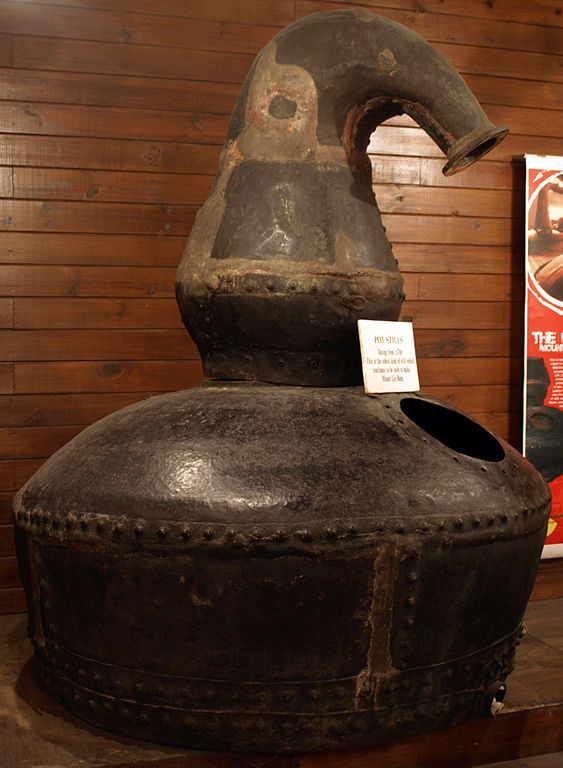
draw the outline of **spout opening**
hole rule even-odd
[[[452,145],[448,154],[449,159],[442,171],[445,176],[453,175],[477,161],[499,144],[504,139],[508,132],[508,128],[503,126],[481,133],[476,137],[473,133],[468,136],[464,137]]]

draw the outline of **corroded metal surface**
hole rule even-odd
[[[41,670],[54,695],[83,719],[134,736],[205,748],[281,751],[367,744],[457,722],[486,708],[489,689],[508,675],[547,522],[549,495],[541,478],[517,452],[456,411],[422,395],[384,395],[369,399],[357,388],[320,389],[223,383],[149,399],[110,416],[83,432],[43,466],[20,494],[16,506],[19,556],[33,612],[32,631]]]
[[[372,128],[391,115],[411,114],[447,154],[446,174],[462,168],[493,147],[507,130],[493,128],[455,71],[417,34],[359,9],[311,15],[280,33],[257,58],[235,108],[215,185],[193,228],[177,277],[177,293],[184,320],[199,347],[207,375],[243,381],[218,383],[143,401],[101,420],[66,445],[30,479],[15,500],[16,542],[38,666],[52,693],[79,717],[127,735],[201,748],[283,752],[370,744],[446,726],[487,710],[509,671],[549,518],[549,492],[541,476],[517,452],[456,410],[422,395],[365,396],[360,388],[340,386],[360,380],[356,318],[397,319],[402,301],[402,282],[373,196],[366,147]]]
[[[358,8],[310,15],[280,32],[258,56],[246,80],[232,117],[217,177],[207,201],[199,213],[177,273],[177,294],[184,321],[201,352],[205,373],[212,377],[326,386],[361,383],[356,322],[358,318],[397,320],[403,299],[402,282],[372,190],[371,166],[366,150],[371,132],[385,119],[405,113],[413,117],[447,155],[446,175],[464,168],[494,147],[506,135],[506,128],[495,128],[452,66],[416,33],[387,19]]]

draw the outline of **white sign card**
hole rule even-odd
[[[417,391],[420,389],[412,323],[407,322],[383,321],[360,319],[358,323],[364,383],[364,387],[367,394],[395,392]]]

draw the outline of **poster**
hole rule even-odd
[[[548,481],[552,495],[552,511],[542,557],[563,557],[563,157],[554,157],[526,155],[526,251],[525,268],[526,286],[524,370],[524,417],[523,452]]]

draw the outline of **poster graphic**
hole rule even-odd
[[[526,279],[524,407],[524,419],[523,452],[548,481],[552,495],[552,509],[543,557],[563,557],[563,157],[552,157],[526,155]]]

